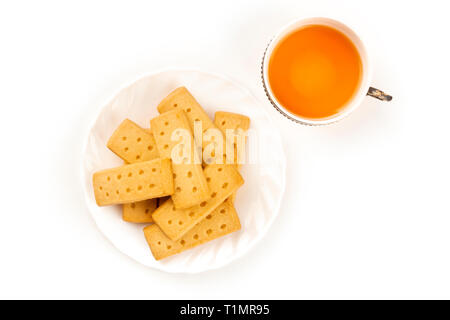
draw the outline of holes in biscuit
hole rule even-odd
[[[180,242],[180,244],[184,246],[185,245],[185,241],[183,238]]]
[[[169,250],[173,247],[171,245],[167,245],[167,249]]]
[[[101,186],[100,185],[99,190],[103,190],[103,187]]]
[[[173,173],[173,179],[177,178],[176,177],[176,175],[177,174]]]
[[[136,203],[133,203],[130,205],[132,209],[134,209],[136,205],[134,204]]]
[[[213,198],[218,194],[215,192],[213,192],[211,195],[212,199]]]
[[[176,190],[176,192],[181,192],[181,188],[179,187],[177,187]]]
[[[221,125],[223,125],[221,126],[225,125],[226,121],[222,121]]]
[[[187,108],[186,111],[187,112],[191,112],[191,108]]]
[[[149,213],[149,209],[148,208],[145,210],[145,214],[148,214]]]
[[[226,228],[226,224],[222,224],[220,227],[222,230]]]
[[[177,107],[178,105],[176,103],[172,106]]]
[[[129,172],[128,175],[128,177],[132,177],[132,172]]]
[[[166,125],[164,126],[168,126],[169,124],[169,122],[167,120],[164,124]]]
[[[140,159],[140,155],[137,155],[136,158],[136,160],[139,160]]]
[[[141,175],[145,173],[143,172],[145,171],[141,170],[139,171],[139,175]]]
[[[196,212],[191,211],[189,214],[190,217],[194,217],[195,213]]]
[[[180,226],[183,224],[183,221],[180,220],[178,223]]]
[[[142,191],[142,186],[140,184],[137,189],[140,191],[141,189]]]
[[[223,189],[227,188],[228,184],[229,183],[224,183],[222,186]]]
[[[149,145],[148,148],[149,151],[152,151],[153,150],[153,146]]]
[[[122,176],[121,174],[118,174],[117,177],[118,180],[120,180]]]
[[[124,135],[122,138],[123,141],[126,141],[127,139],[126,135],[125,137]]]
[[[125,147],[124,150],[126,152],[130,149],[127,147]]]
[[[127,188],[126,191],[128,193],[132,190],[129,188]]]
[[[192,190],[194,193],[197,192],[197,187],[193,187]]]
[[[200,207],[205,207],[207,203],[207,201],[204,201],[200,203]]]
[[[107,181],[110,181],[111,179],[109,175],[107,178]]]
[[[119,195],[119,190],[116,190],[116,194]]]
[[[221,209],[220,212],[220,213],[225,214],[226,210],[225,209]]]
[[[109,197],[109,193],[107,191],[106,193],[106,197]]]
[[[164,131],[161,131],[160,134],[162,137],[164,135]]]
[[[169,225],[172,224],[172,220],[168,220],[168,223]]]
[[[197,118],[193,121],[201,121],[199,120],[201,119]]]
[[[190,170],[187,174],[187,177],[190,178],[192,177],[192,173]]]
[[[138,143],[142,140],[141,137],[138,137],[137,140]]]
[[[223,170],[222,167],[219,167],[218,170],[218,172],[221,172]]]
[[[211,219],[212,217],[212,215],[210,214],[206,216],[206,219]]]
[[[206,179],[207,182],[210,182],[211,180],[210,176],[209,178],[208,176]]]
[[[164,147],[164,149],[168,149],[169,145],[167,144],[165,144]]]
[[[209,229],[206,231],[207,235],[211,235],[212,231],[213,233],[212,229]]]
[[[157,244],[160,245],[161,245],[161,241],[158,241]]]
[[[152,168],[152,172],[156,172],[156,168]]]
[[[196,234],[192,237],[196,240],[199,238],[198,234]]]
[[[153,183],[149,185],[149,188],[153,188],[155,185]]]

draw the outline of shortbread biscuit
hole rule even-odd
[[[250,121],[249,117],[240,114],[228,112],[220,111],[215,112],[214,124],[225,133],[229,129],[233,130],[242,129],[244,132],[248,130],[250,126]]]
[[[175,241],[180,238],[222,203],[245,182],[244,181],[237,170],[234,165],[220,165],[215,164],[207,166],[204,171],[210,191],[210,199],[206,200],[195,206],[185,209],[176,209],[171,199],[168,200],[155,211],[152,216],[154,221],[163,231],[169,238]]]
[[[132,121],[126,118],[115,131],[109,140],[107,145],[114,153],[120,157],[127,163],[133,163],[155,159],[159,157],[155,141],[150,129],[148,128],[144,129],[140,127]],[[128,203],[123,205],[122,216],[124,221],[135,223],[143,223],[152,222],[151,213],[156,209],[157,199],[151,199],[133,203]],[[145,130],[145,134],[141,132]]]
[[[200,105],[191,94],[185,87],[179,87],[173,91],[165,98],[161,101],[157,108],[160,113],[164,113],[173,110],[179,109],[184,110],[187,116],[192,127],[193,128],[194,121],[201,121],[203,126],[203,130],[206,130],[210,128],[215,127],[213,123],[209,117]]]
[[[157,206],[158,198],[153,198],[155,199],[150,199],[137,202],[123,204],[123,212],[122,216],[123,220],[128,222],[135,223],[149,223],[153,222],[152,213],[156,210]]]
[[[224,162],[221,157],[214,155],[218,150],[222,149],[222,154],[225,154],[225,145],[220,146],[213,140],[216,135],[220,136],[219,139],[225,142],[222,132],[216,127],[204,110],[188,90],[184,87],[179,87],[173,91],[164,99],[160,103],[157,108],[160,113],[164,113],[173,110],[184,110],[189,121],[191,127],[195,135],[197,135],[196,140],[200,135],[202,139],[202,155],[203,161],[207,164],[215,163],[219,164]],[[201,123],[202,132],[195,132],[194,129],[195,128],[194,124],[196,121]],[[204,154],[206,149],[206,157]]]
[[[140,127],[135,123],[129,119],[125,119],[114,132],[107,143],[107,147],[122,159],[128,163],[133,163],[151,160],[158,158],[159,156],[153,135],[146,130]]]
[[[180,253],[204,243],[218,238],[238,230],[241,228],[239,218],[233,206],[229,202],[224,202],[202,220],[177,241],[170,240],[159,227],[154,224],[144,228],[144,233],[147,241],[152,253],[156,260],[162,259],[172,255]]]
[[[172,159],[172,164],[175,192],[172,196],[173,201],[177,209],[189,208],[208,199],[210,192],[199,160],[196,161],[194,151],[194,142],[189,123],[183,110],[174,110],[163,114],[151,120],[151,127],[159,153],[162,158],[168,158]],[[182,138],[188,140],[178,140],[176,134],[182,132]],[[186,155],[183,152],[179,155],[178,150],[185,151]],[[175,148],[174,153],[171,152]]]
[[[242,129],[242,133],[246,133],[250,126],[250,118],[246,116],[240,114],[228,112],[220,111],[216,111],[214,119],[214,123],[223,133],[226,139],[227,137],[227,130],[233,130],[235,135],[239,129]],[[234,152],[234,164],[236,164],[239,170],[241,165],[238,162],[238,152],[237,141],[235,139],[226,142],[230,143],[230,148],[233,148]],[[234,202],[236,196],[236,192],[228,199],[232,202]],[[246,141],[246,139],[243,140]]]
[[[99,206],[115,204],[120,204],[139,201],[173,194],[174,190],[171,163],[171,159],[157,159],[149,161],[136,163],[96,172],[93,176],[93,184],[96,201]]]
[[[215,113],[214,123],[217,127],[221,129],[226,139],[231,141],[226,141],[233,149],[234,158],[233,163],[239,166],[238,161],[237,139],[235,139],[234,135],[244,134],[243,140],[245,143],[246,139],[245,135],[250,126],[250,119],[246,116],[234,113],[219,111]],[[232,134],[227,136],[227,131]],[[241,146],[245,148],[245,145]]]

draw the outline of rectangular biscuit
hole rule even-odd
[[[220,205],[211,213],[202,220],[177,241],[170,240],[159,227],[155,224],[144,228],[144,233],[148,244],[155,259],[159,260],[195,247],[199,245],[213,240],[238,230],[241,228],[239,218],[232,204],[225,202]]]
[[[214,124],[225,133],[227,129],[235,130],[241,128],[244,132],[249,129],[250,125],[250,121],[249,117],[240,114],[228,112],[220,111],[215,112]]]
[[[133,223],[149,223],[153,222],[152,213],[156,210],[157,206],[158,198],[153,198],[155,199],[150,199],[137,202],[123,204],[122,218],[125,221]]]
[[[203,161],[208,164],[214,163],[223,163],[222,159],[218,162],[215,160],[220,158],[215,156],[216,147],[213,142],[214,136],[221,136],[220,139],[224,140],[221,132],[214,124],[204,110],[188,90],[184,87],[179,87],[173,91],[165,98],[161,101],[157,108],[160,113],[164,113],[173,110],[180,109],[184,110],[194,134],[198,136],[202,135],[202,154],[206,150],[206,156],[203,155]],[[198,133],[194,132],[194,123],[199,120],[201,123],[202,132]],[[226,149],[222,146],[223,154]],[[215,141],[220,138],[216,137]]]
[[[174,190],[171,163],[171,159],[157,159],[153,160],[126,165],[110,169],[99,171],[93,174],[93,182],[95,197],[98,205],[101,206],[115,204],[120,204],[139,201],[173,194]]]
[[[179,87],[173,91],[165,98],[160,102],[157,108],[160,113],[164,113],[173,110],[178,109],[182,109],[186,114],[193,129],[193,121],[202,121],[204,130],[214,127],[214,125],[210,118],[188,90],[184,87]]]
[[[238,129],[242,129],[244,133],[249,129],[250,125],[250,121],[249,117],[240,114],[228,112],[220,111],[216,111],[214,119],[214,123],[223,133],[226,138],[227,130],[234,130],[235,134]],[[234,163],[237,164],[237,168],[240,169],[240,164],[237,163],[238,157],[238,148],[236,144],[238,142],[234,139],[228,142],[232,144],[232,147],[234,151]],[[232,202],[234,202],[236,196],[236,192],[228,199]]]
[[[185,209],[175,209],[171,199],[168,200],[155,211],[152,216],[154,221],[169,238],[176,241],[203,219],[222,203],[245,182],[244,181],[235,167],[236,166],[221,164],[223,165],[213,164],[205,167],[204,171],[211,194],[211,198],[202,202],[195,206]]]
[[[227,139],[227,131],[231,131],[232,135],[245,134],[250,126],[250,119],[246,116],[234,113],[219,111],[215,113],[214,124],[221,130]],[[237,156],[237,145],[238,141],[231,135],[232,140],[226,142],[233,146],[234,154],[234,161],[233,163],[239,166]]]
[[[175,193],[171,197],[177,209],[189,208],[208,199],[210,192],[199,160],[195,162],[194,145],[194,141],[189,123],[183,110],[174,110],[163,114],[151,120],[151,127],[156,143],[161,158],[168,158],[172,159],[172,163]],[[181,134],[182,139],[178,140],[177,132]],[[180,156],[179,152],[184,150]]]
[[[171,196],[166,196],[164,197],[151,199],[135,202],[127,203],[123,204],[122,212],[122,216],[123,220],[128,222],[135,223],[153,223],[152,214],[160,204],[164,203]]]
[[[128,163],[132,163],[151,160],[158,158],[159,156],[154,137],[147,130],[140,127],[135,123],[129,119],[125,119],[114,132],[107,143],[107,147],[118,156]]]
[[[107,145],[110,150],[120,157],[127,163],[133,163],[155,159],[159,157],[155,141],[150,129],[143,129],[129,119],[125,119],[118,127],[110,138]],[[124,221],[135,223],[147,223],[152,222],[151,214],[156,208],[157,200],[151,199],[133,203],[127,203],[123,205],[122,212],[122,217]],[[145,134],[141,132],[145,130]]]

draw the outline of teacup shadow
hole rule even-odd
[[[366,97],[358,108],[342,120],[319,128],[318,133],[329,139],[345,140],[352,139],[356,136],[375,136],[379,134],[381,130],[388,130],[392,125],[393,117],[390,111],[394,105],[394,102],[388,103],[377,100],[370,97]]]

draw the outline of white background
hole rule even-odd
[[[0,36],[1,176],[0,191],[2,202],[0,229],[0,298],[450,298],[449,128],[447,124],[450,113],[448,92],[449,56],[448,32],[450,25],[445,1],[191,1],[166,1],[130,1],[7,1],[0,3]],[[97,229],[84,204],[79,176],[83,141],[90,124],[102,105],[124,85],[144,75],[167,67],[193,68],[224,74],[249,88],[260,100],[282,135],[288,161],[287,189],[278,218],[267,236],[247,255],[225,268],[193,276],[166,274],[143,267],[115,250]],[[354,28],[366,42],[375,67],[373,85],[393,94],[395,100],[388,104],[367,98],[361,108],[342,122],[328,127],[313,128],[293,124],[274,111],[266,100],[260,82],[260,59],[268,41],[279,28],[294,18],[324,15],[340,20]]]

